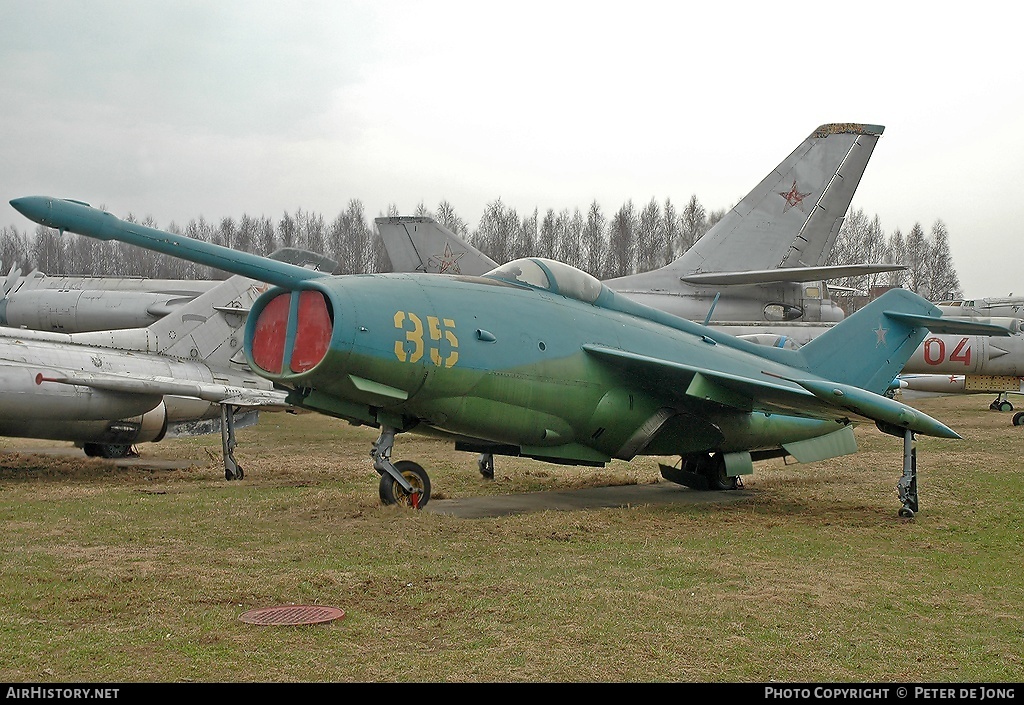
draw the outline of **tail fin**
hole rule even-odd
[[[843,321],[808,342],[796,354],[802,358],[804,369],[829,380],[866,389],[878,394],[883,394],[928,334],[927,328],[909,318],[901,318],[898,314],[911,314],[932,317],[940,316],[939,309],[923,298],[906,290],[894,289],[885,293]]]
[[[669,267],[677,269],[680,276],[697,273],[760,270],[788,267],[811,267],[825,264],[875,145],[884,130],[883,126],[847,123],[821,125],[748,194],[720,221]]]
[[[480,275],[496,268],[498,264],[431,217],[423,216],[376,217],[375,222],[395,272],[417,272]]]

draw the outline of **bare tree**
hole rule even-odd
[[[948,240],[948,232],[943,220],[936,220],[931,230],[930,241],[930,255],[928,259],[930,265],[929,290],[927,299],[934,301],[961,297],[959,279],[952,261]]]
[[[27,233],[20,232],[13,226],[0,228],[0,263],[2,263],[3,270],[0,275],[5,276],[13,269],[21,269],[24,274],[31,270],[31,252],[29,240]]]
[[[280,238],[281,246],[287,248],[295,247],[298,234],[298,226],[295,218],[287,212],[285,212],[278,224],[278,231]]]
[[[250,253],[255,251],[256,244],[258,237],[258,221],[247,214],[243,214],[238,227],[235,249]]]
[[[38,224],[35,230],[31,258],[36,262],[36,266],[42,271],[49,274],[66,273],[64,244],[56,230]]]
[[[538,212],[535,208],[531,215],[523,217],[519,224],[518,230],[512,241],[512,250],[510,254],[510,259],[517,259],[522,257],[537,256],[538,226]]]
[[[184,235],[191,238],[205,242],[212,242],[212,227],[204,217],[200,216],[198,221],[192,219],[185,228]],[[210,267],[193,263],[188,263],[183,278],[192,279],[212,279],[214,270]]]
[[[558,232],[557,231],[558,219],[553,208],[549,208],[546,212],[539,228],[537,247],[537,255],[557,259],[556,249]]]
[[[435,216],[436,220],[441,224],[457,235],[464,238],[468,237],[468,227],[464,220],[457,215],[454,208],[451,203],[446,200],[442,200],[438,206]]]
[[[555,258],[581,269],[585,269],[587,265],[583,244],[584,240],[583,236],[585,227],[585,223],[582,213],[576,208],[571,214],[568,209],[564,209],[558,213],[555,226],[556,234],[556,241]]]
[[[697,198],[696,194],[692,194],[681,215],[681,229],[678,239],[673,246],[673,259],[677,258],[693,246],[696,241],[705,233],[708,228],[706,211]]]
[[[324,219],[322,214],[309,212],[307,210],[305,219],[304,228],[306,235],[305,240],[306,244],[304,248],[312,252],[319,254],[326,254],[328,250],[326,230]]]
[[[865,256],[866,246],[870,224],[863,210],[858,209],[849,213],[842,224],[833,246],[826,260],[826,265],[844,265],[866,262]],[[835,280],[834,284],[844,287],[849,287],[867,292],[867,279],[864,275],[855,277],[846,277]]]
[[[327,237],[329,247],[327,253],[338,262],[337,274],[368,273],[374,268],[376,257],[372,250],[372,237],[366,222],[362,203],[357,199],[351,199],[345,211],[333,221]]]
[[[597,278],[602,279],[606,277],[608,244],[605,238],[605,230],[606,220],[596,199],[590,204],[583,232],[583,248],[586,252],[584,261],[586,266],[581,268]]]
[[[619,277],[635,272],[636,253],[637,245],[636,240],[637,220],[632,200],[628,200],[616,213],[608,223],[608,257],[607,276],[612,277]]]
[[[512,254],[514,247],[513,241],[519,230],[520,226],[519,217],[515,209],[505,207],[500,198],[487,205],[481,217],[479,226],[471,238],[471,244],[498,263],[504,263],[513,259]]]
[[[905,265],[906,261],[906,245],[905,240],[900,229],[898,227],[892,234],[888,240],[889,262],[893,264]],[[897,270],[888,273],[887,282],[888,286],[895,287],[904,287],[907,277],[906,270]]]
[[[908,267],[906,283],[908,289],[916,293],[921,294],[926,291],[928,261],[929,257],[929,244],[920,223],[915,222],[907,236],[905,244],[905,254],[903,264]]]
[[[658,264],[662,266],[671,262],[676,258],[675,245],[680,240],[682,232],[680,216],[676,211],[675,207],[670,198],[666,198],[663,209],[661,243],[661,257]]]
[[[278,249],[277,236],[273,224],[270,219],[266,217],[262,217],[258,225],[256,239],[259,254],[265,255],[270,255]]]
[[[662,262],[663,244],[663,226],[660,206],[653,197],[640,213],[636,236],[635,263],[632,271],[648,271],[654,269]]]

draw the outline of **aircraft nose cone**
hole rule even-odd
[[[41,222],[46,216],[49,210],[50,199],[40,196],[32,196],[16,198],[11,200],[10,205],[27,218],[36,222]]]

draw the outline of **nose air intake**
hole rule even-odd
[[[268,301],[258,313],[252,335],[251,354],[254,364],[268,374],[284,377],[290,375],[309,371],[322,361],[328,351],[333,329],[333,319],[329,305],[323,294],[317,291],[283,292]]]

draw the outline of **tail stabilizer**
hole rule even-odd
[[[376,218],[375,223],[395,272],[417,272],[450,274],[481,275],[497,267],[497,263],[430,216],[394,216]]]
[[[803,359],[802,367],[811,373],[832,381],[868,390],[883,395],[929,332],[925,321],[914,316],[936,318],[940,316],[940,310],[922,297],[902,289],[893,289],[885,293],[841,322],[812,339],[795,353]]]

